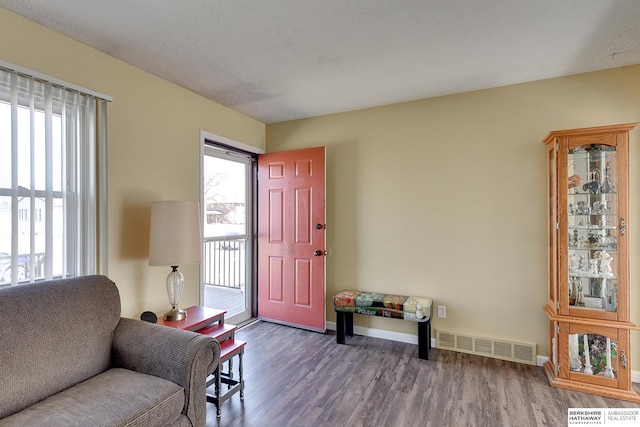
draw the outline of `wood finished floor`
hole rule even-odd
[[[347,345],[337,345],[334,332],[322,334],[264,322],[258,322],[237,332],[237,338],[247,341],[244,359],[245,399],[242,404],[238,393],[222,405],[222,417],[217,421],[215,405],[207,403],[207,426],[282,427],[330,426],[335,427],[357,426],[378,427],[431,426],[436,427],[485,426],[567,426],[567,408],[640,407],[632,403],[549,387],[543,368],[432,348],[429,361],[417,359],[417,345],[361,336],[347,337]],[[640,394],[640,385],[634,384],[634,390]]]

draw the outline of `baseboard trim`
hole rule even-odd
[[[354,325],[354,334],[359,335],[385,339],[400,342],[412,344],[418,344],[417,332],[415,335],[371,328]],[[536,365],[541,367],[549,360],[547,356],[536,355]],[[640,371],[632,371],[631,376],[631,381],[634,383],[640,383]],[[336,330],[336,326],[335,322],[326,321],[326,329],[334,331]],[[436,348],[437,343],[436,341],[435,334],[432,334],[431,345],[432,348]]]
[[[537,355],[537,358],[536,365],[540,367],[543,367],[545,363],[549,360],[548,356]]]

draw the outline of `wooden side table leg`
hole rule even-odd
[[[244,399],[244,388],[243,367],[243,349],[239,354],[239,362],[238,366],[239,370],[240,392],[240,400],[243,401]]]
[[[217,409],[217,418],[221,418],[221,401],[220,399],[222,394],[221,391],[221,377],[222,371],[221,364],[219,364],[215,371],[216,379],[215,393]]]

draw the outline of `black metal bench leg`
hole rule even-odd
[[[349,312],[348,313],[344,313],[345,315],[345,334],[348,336],[353,336],[353,313]]]
[[[336,311],[336,339],[338,344],[345,344],[345,336],[353,336],[353,313],[347,312]]]
[[[336,311],[336,335],[337,343],[340,344],[344,344],[345,342],[345,314],[344,312]]]
[[[430,320],[418,323],[418,342],[419,358],[424,360],[428,360],[429,356],[429,350],[431,342],[431,327]]]

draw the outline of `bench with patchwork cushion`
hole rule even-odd
[[[428,359],[431,337],[432,300],[429,298],[398,295],[364,291],[344,290],[333,297],[334,307],[336,314],[337,344],[345,344],[345,335],[353,336],[353,314],[359,314],[392,318],[414,321],[418,323],[418,350],[420,359]]]

